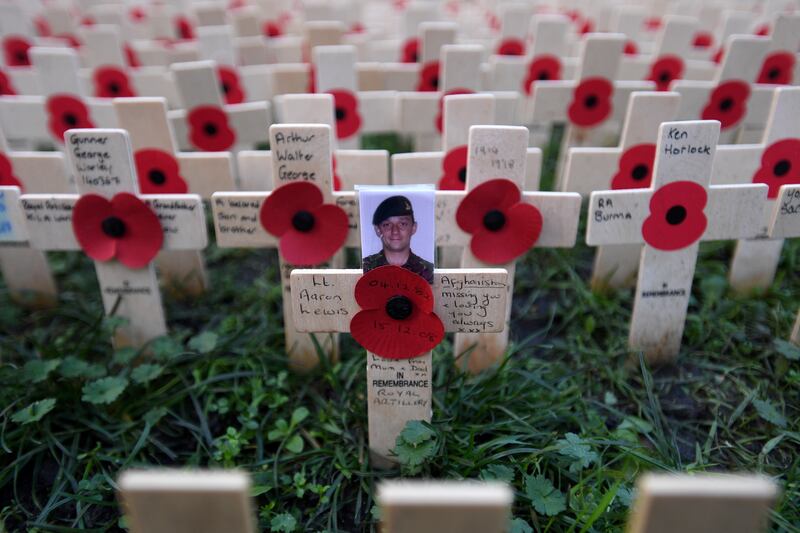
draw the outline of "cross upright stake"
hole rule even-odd
[[[770,225],[770,239],[776,239],[795,238],[800,237],[800,184],[786,185],[781,187],[779,197],[775,203],[773,216]],[[792,342],[800,345],[800,311],[797,318],[791,337]]]
[[[106,313],[126,318],[128,322],[116,330],[115,345],[138,347],[166,333],[166,325],[154,267],[152,261],[159,250],[201,250],[207,245],[207,236],[202,201],[197,195],[158,195],[140,196],[128,133],[122,130],[69,130],[65,136],[68,158],[76,180],[77,194],[27,194],[21,196],[20,202],[25,215],[28,234],[32,247],[41,250],[84,250],[94,261]]]
[[[673,360],[679,353],[700,241],[751,238],[758,234],[764,199],[768,190],[765,185],[746,185],[708,186],[720,128],[717,121],[664,122],[659,130],[651,188],[593,192],[589,201],[587,240],[588,245],[631,244],[644,244],[640,265],[629,338],[629,348],[644,352],[649,362],[656,363]]]
[[[773,209],[778,200],[780,186],[800,183],[800,163],[796,162],[796,155],[800,149],[800,87],[779,87],[774,92],[773,103],[761,143],[741,145],[721,145],[714,161],[712,184],[753,183],[765,183],[770,190],[763,206],[763,215],[758,238],[754,240],[738,240],[729,275],[732,287],[737,291],[746,292],[756,289],[761,290],[768,288],[773,282],[783,246],[783,239],[770,239],[768,235]]]
[[[270,143],[272,150],[272,172],[274,187],[273,192],[217,192],[211,197],[217,241],[219,247],[279,248],[281,280],[283,291],[283,312],[286,347],[290,368],[301,371],[307,371],[315,367],[319,360],[314,340],[295,326],[291,309],[290,272],[299,265],[327,266],[341,259],[336,255],[345,246],[357,246],[359,241],[357,236],[358,224],[353,193],[333,193],[332,186],[331,146],[331,127],[324,125],[299,125],[282,124],[270,126]],[[317,194],[323,207],[330,212],[334,206],[344,209],[350,227],[336,236],[340,238],[286,248],[292,238],[268,232],[264,223],[269,224],[273,216],[270,210],[280,209],[280,203],[286,204],[289,200],[272,200],[279,205],[268,204],[277,192],[284,195],[283,187],[297,188],[297,184],[311,184],[318,191],[304,194]],[[311,228],[297,229],[292,221],[287,222],[286,232],[296,237],[297,233],[314,235],[325,226],[314,217]],[[336,358],[338,341],[334,334],[319,342],[322,350]],[[308,211],[313,213],[320,204],[309,201]],[[337,230],[341,215],[336,214]],[[322,247],[327,253],[317,254]]]
[[[619,147],[609,148],[598,148],[580,147],[571,148],[566,156],[562,186],[565,191],[577,192],[587,198],[593,191],[634,188],[646,188],[650,186],[656,150],[656,140],[661,123],[674,120],[680,100],[678,93],[660,92],[633,92],[628,102],[628,109]],[[640,245],[612,245],[597,248],[591,283],[593,290],[616,289],[634,284],[641,252]]]

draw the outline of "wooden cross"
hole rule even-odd
[[[356,185],[376,185],[389,183],[389,156],[387,150],[337,150],[337,139],[333,135],[331,139],[334,158],[334,190],[353,190]],[[333,95],[326,93],[318,94],[292,94],[275,97],[275,108],[279,123],[298,124],[325,124],[335,129],[335,104]],[[264,191],[273,189],[272,162],[272,151],[254,150],[238,152],[237,157],[242,190]]]
[[[39,81],[34,70],[30,68],[31,63],[29,53],[29,49],[35,44],[36,40],[31,24],[30,18],[25,15],[19,5],[15,3],[3,2],[0,6],[0,74],[7,78],[5,92],[0,88],[0,94],[14,94],[33,95],[41,93]]]
[[[767,187],[763,185],[744,185],[708,186],[720,128],[717,121],[664,122],[659,130],[651,188],[595,192],[591,194],[588,213],[587,243],[591,245],[644,244],[640,265],[629,339],[629,348],[643,351],[651,363],[673,359],[679,352],[700,241],[748,238],[758,235]]]
[[[131,533],[255,533],[255,515],[252,504],[250,477],[246,473],[238,471],[158,469],[154,470],[129,470],[122,473],[118,480],[118,498],[128,522]]]
[[[484,268],[490,266],[506,269],[509,273],[506,319],[509,319],[516,259],[532,247],[573,247],[576,239],[581,199],[578,193],[529,192],[522,189],[525,182],[528,139],[528,131],[525,127],[502,126],[471,126],[469,136],[466,191],[441,191],[437,193],[437,246],[463,246],[461,268]],[[487,212],[470,234],[459,221],[459,208],[473,190],[486,190],[497,185],[498,177],[510,183],[521,193],[519,206],[527,205],[532,207],[514,207],[533,213],[523,219],[525,223],[511,227],[510,211],[500,212],[505,223],[494,225],[497,207]],[[454,339],[454,352],[460,364],[474,373],[485,369],[502,357],[507,347],[510,328],[507,321],[504,329],[497,333],[472,329],[457,333]],[[518,239],[494,240],[510,232],[517,234]],[[473,197],[487,194],[477,191]],[[510,252],[512,245],[520,247]]]
[[[776,239],[795,238],[800,237],[800,185],[785,185],[781,187],[779,198],[775,204],[769,234],[771,239]],[[800,345],[800,312],[798,315],[791,337],[792,342]]]
[[[793,159],[800,148],[800,87],[782,87],[775,90],[772,106],[762,140],[759,144],[725,145],[718,147],[713,169],[712,184],[763,183],[769,185],[769,193],[762,208],[763,215],[757,240],[738,240],[729,275],[732,287],[738,291],[745,292],[755,289],[766,289],[772,284],[783,247],[783,239],[768,239],[770,219],[782,185],[800,183],[800,164],[793,164]]]
[[[393,91],[368,91],[358,92],[357,72],[355,67],[356,57],[356,48],[348,45],[339,46],[316,46],[312,53],[315,77],[315,92],[333,94],[335,103],[336,135],[339,148],[350,149],[360,148],[360,136],[365,133],[394,131],[397,129],[396,106],[397,93]]]
[[[227,152],[178,152],[168,118],[166,102],[161,98],[115,98],[114,105],[120,127],[128,131],[133,148],[140,190],[147,194],[198,194],[203,200],[210,201],[212,194],[219,190],[237,190],[231,154]],[[206,291],[208,280],[202,252],[195,250],[164,251],[158,256],[156,264],[163,282],[178,294],[199,295]]]
[[[486,533],[503,533],[509,530],[513,492],[506,484],[498,482],[399,480],[381,482],[378,486],[376,498],[380,511],[381,529],[382,533],[462,533],[472,531]]]
[[[637,90],[653,90],[653,82],[633,81],[614,81],[624,46],[625,37],[621,34],[588,34],[581,42],[580,62],[575,80],[536,81],[533,86],[532,98],[528,100],[529,106],[525,123],[569,123],[561,147],[559,160],[562,161],[570,146],[594,146],[606,144],[609,124],[615,124],[622,121],[630,93]],[[558,175],[560,180],[562,167],[560,162]]]
[[[754,533],[767,531],[770,519],[770,513],[779,496],[779,489],[773,481],[761,475],[705,474],[685,475],[645,474],[637,481],[637,496],[627,529],[631,533],[669,533],[679,531],[686,533]]]
[[[650,186],[656,149],[657,136],[661,123],[674,120],[681,97],[676,93],[664,92],[633,92],[629,99],[626,117],[619,146],[612,148],[575,147],[570,149],[566,157],[562,185],[565,191],[578,192],[585,198],[595,191],[632,188],[646,188]],[[594,290],[615,289],[634,284],[641,253],[641,245],[625,245],[600,246],[596,253],[591,283]]]
[[[116,123],[111,102],[105,99],[85,98],[78,70],[78,58],[75,52],[68,48],[48,48],[34,47],[29,50],[30,58],[40,81],[43,96],[22,96],[8,97],[0,99],[0,122],[10,141],[20,141],[25,143],[50,142],[63,149],[63,132],[72,127],[115,127]]]
[[[432,409],[432,364],[430,351],[410,358],[390,358],[367,351],[367,393],[370,449],[376,465],[388,466],[394,461],[390,455],[399,434],[410,420],[430,420]],[[470,331],[476,327],[495,332],[502,331],[506,323],[508,273],[503,269],[476,268],[472,269],[438,269],[434,271],[431,297],[434,311],[439,318],[445,332]],[[351,332],[351,320],[362,310],[355,296],[355,287],[365,273],[360,269],[298,269],[291,273],[291,293],[294,323],[298,330],[310,332]],[[403,324],[405,317],[394,317],[379,328],[398,332],[385,336],[387,344],[396,347],[415,342],[415,335],[421,335],[427,331],[412,330]],[[405,304],[414,306],[406,297],[430,286],[421,276],[409,274],[415,278],[417,286],[397,285],[398,294],[389,299],[406,298]],[[361,222],[369,221],[372,214],[361,212]],[[362,237],[372,232],[372,227],[365,227]],[[420,213],[415,212],[415,218],[420,218]]]
[[[154,267],[151,260],[159,250],[200,250],[207,245],[205,218],[201,198],[195,195],[162,195],[138,196],[138,187],[130,142],[124,130],[70,130],[65,136],[68,158],[76,179],[77,194],[25,194],[20,197],[31,247],[41,250],[83,250],[94,258],[104,306],[107,313],[126,318],[129,322],[116,330],[115,345],[140,347],[149,341],[166,333],[166,325]]]
[[[22,305],[37,308],[51,307],[57,304],[57,288],[44,253],[28,246],[27,233],[22,222],[24,217],[8,213],[19,213],[18,199],[21,190],[28,193],[65,193],[74,189],[74,184],[68,175],[62,152],[14,152],[9,150],[2,130],[0,130],[0,186],[3,190],[3,206],[0,210],[6,213],[2,218],[6,223],[5,230],[0,229],[0,269],[12,298]]]
[[[196,149],[202,151],[234,151],[267,141],[265,132],[271,121],[271,105],[267,102],[249,102],[237,104],[224,104],[222,90],[218,81],[216,64],[212,61],[199,61],[171,65],[184,109],[169,112],[169,117],[179,145],[182,150]]]
[[[279,248],[280,269],[284,300],[283,310],[285,341],[290,366],[295,370],[306,371],[315,367],[319,360],[317,348],[312,338],[297,328],[293,321],[289,275],[295,266],[279,247],[281,240],[279,235],[268,232],[262,222],[271,218],[268,209],[261,207],[282,187],[302,182],[313,184],[322,196],[322,201],[327,205],[334,204],[346,211],[350,224],[350,229],[340,247],[349,246],[358,246],[358,226],[354,193],[336,193],[332,191],[331,128],[326,125],[292,125],[282,124],[271,126],[269,132],[272,153],[272,173],[274,184],[273,192],[218,192],[212,195],[212,204],[217,245],[223,248],[235,247],[254,248]],[[338,343],[335,334],[320,341],[321,348],[332,357],[336,357]],[[339,261],[334,250],[326,257],[316,257],[315,263],[324,265]],[[302,250],[294,250],[293,256],[306,257]]]
[[[528,37],[527,33],[530,25],[533,10],[533,6],[529,4],[520,2],[509,2],[498,6],[501,21],[500,36],[493,50],[494,54],[508,56],[524,57],[526,54],[526,49],[528,45]]]

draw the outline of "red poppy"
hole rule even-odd
[[[309,182],[293,182],[279,187],[273,191],[262,205],[260,212],[260,223],[267,232],[280,239],[279,248],[282,255],[289,263],[296,265],[317,265],[329,259],[344,245],[349,229],[348,216],[338,205],[324,204],[323,194],[317,186]]]
[[[475,93],[472,90],[463,88],[457,88],[450,91],[443,93],[439,99],[438,106],[438,111],[437,115],[435,119],[435,124],[438,132],[441,133],[443,132],[443,111],[444,97],[449,95],[470,94]]]
[[[332,163],[333,185],[333,191],[341,191],[343,187],[341,180],[337,172],[337,161],[335,155],[332,155]]]
[[[141,200],[135,195],[123,192],[115,195],[110,201],[100,195],[90,194],[83,195],[74,206],[72,214],[72,223],[73,231],[82,250],[91,258],[98,261],[107,261],[115,259],[132,270],[146,267],[157,255],[163,244],[164,233],[157,215]]]
[[[188,185],[180,174],[179,164],[171,154],[155,148],[138,150],[134,155],[135,162],[139,185],[142,194],[184,194],[188,192]]]
[[[612,104],[611,99],[613,92],[613,84],[603,77],[595,77],[583,80],[575,89],[573,99],[568,109],[569,120],[574,124],[581,127],[590,127],[600,124],[609,117],[612,111]]]
[[[693,45],[694,47],[703,49],[711,47],[713,45],[714,39],[713,34],[707,31],[699,31],[694,34]]]
[[[191,40],[195,39],[195,34],[193,25],[187,17],[182,15],[180,15],[174,18],[174,25],[178,38],[185,40]]]
[[[334,99],[337,139],[346,139],[356,134],[360,130],[361,124],[361,117],[358,110],[358,101],[354,93],[345,89],[334,89],[327,92],[333,95]]]
[[[67,45],[74,49],[78,49],[82,46],[82,42],[78,38],[76,35],[69,33],[65,33],[61,34],[55,35],[53,37],[65,41]]]
[[[266,36],[272,38],[284,35],[282,27],[280,23],[275,21],[266,21],[262,27],[262,33]]]
[[[129,11],[129,17],[132,22],[137,23],[143,22],[147,18],[147,14],[144,8],[140,6],[134,6]]]
[[[769,36],[770,34],[770,28],[769,24],[765,23],[760,25],[755,29],[754,34],[754,35],[759,36]]]
[[[558,80],[561,79],[561,69],[562,67],[560,59],[556,56],[544,54],[534,58],[529,65],[527,75],[524,81],[523,86],[526,94],[532,94],[535,82],[540,81]]]
[[[542,230],[543,218],[538,209],[530,204],[521,202],[521,192],[515,183],[507,179],[500,178],[487,181],[476,187],[461,201],[456,213],[456,221],[462,230],[472,235],[470,246],[473,255],[485,263],[501,265],[513,261],[535,245]]]
[[[236,69],[226,65],[221,65],[217,67],[217,74],[224,97],[227,104],[237,104],[245,101],[245,95],[244,90],[240,83],[239,75]]]
[[[13,35],[3,38],[3,49],[5,62],[7,66],[12,66],[16,67],[23,66],[30,66],[31,64],[28,52],[32,45],[25,37]]]
[[[434,301],[431,285],[421,276],[399,266],[387,265],[367,271],[358,281],[355,288],[355,299],[362,309],[352,319],[350,325],[351,336],[364,348],[378,356],[391,359],[409,359],[429,352],[440,343],[444,336],[444,324],[433,311]]]
[[[420,70],[419,77],[416,90],[422,92],[430,92],[437,91],[439,87],[439,61],[431,61],[424,64]]]
[[[38,35],[43,37],[47,37],[52,36],[52,31],[48,23],[45,18],[41,16],[36,16],[33,21],[35,27]]]
[[[633,146],[627,149],[622,155],[619,160],[617,173],[613,177],[611,183],[611,189],[626,189],[649,188],[651,181],[654,161],[656,153],[656,144],[645,143]]]
[[[677,79],[681,79],[684,71],[684,62],[680,57],[673,55],[667,55],[659,57],[652,65],[647,79],[654,82],[658,91],[667,91],[672,81]]]
[[[130,82],[127,74],[122,68],[112,65],[108,65],[96,68],[93,74],[93,79],[95,90],[95,96],[103,98],[128,97],[132,97],[137,96],[130,86]]]
[[[48,128],[55,139],[62,143],[64,132],[70,129],[83,128],[94,128],[88,109],[83,101],[71,95],[65,94],[57,94],[48,98],[46,108],[49,115]]]
[[[750,89],[749,84],[740,80],[729,80],[718,85],[711,94],[709,101],[703,109],[700,117],[704,120],[717,120],[721,122],[721,129],[726,129],[738,124],[745,114],[747,101],[750,94]]]
[[[93,16],[89,15],[86,15],[81,18],[80,23],[83,26],[87,27],[91,27],[95,25],[96,24],[96,20]]]
[[[627,40],[624,46],[623,51],[624,54],[629,56],[638,54],[638,47],[635,41],[631,40]]]
[[[19,188],[24,193],[24,188],[22,184],[14,174],[11,162],[5,154],[0,153],[0,186],[14,186]]]
[[[794,75],[794,70],[796,59],[794,54],[784,51],[777,51],[768,55],[765,59],[762,65],[761,70],[757,79],[757,83],[786,85],[792,82]]]
[[[316,93],[316,75],[315,68],[312,63],[311,65],[309,65],[308,78],[307,93]]]
[[[127,64],[132,68],[137,68],[141,66],[141,62],[138,55],[134,49],[128,42],[123,45],[123,49],[125,56]]]
[[[438,187],[441,190],[465,190],[468,154],[468,148],[465,144],[449,150],[443,159],[442,164],[443,174],[439,180]]]
[[[684,248],[698,241],[706,230],[707,224],[707,219],[703,211],[707,203],[707,192],[701,185],[690,181],[677,181],[659,188],[650,199],[650,216],[643,222],[642,231],[645,242],[654,248],[664,251],[672,251]]]
[[[660,17],[650,17],[644,20],[644,26],[647,31],[656,31],[662,27],[662,21]]]
[[[716,64],[720,64],[721,63],[724,56],[724,47],[719,47],[712,57],[712,61]]]
[[[187,116],[190,130],[189,137],[191,143],[200,150],[207,151],[225,151],[235,144],[236,136],[235,131],[229,127],[227,114],[218,107],[210,105],[196,106]]]
[[[753,177],[753,183],[763,183],[769,186],[768,198],[772,199],[777,198],[781,186],[789,184],[800,184],[800,139],[791,138],[778,141],[769,146],[763,153],[761,159],[761,165]]]
[[[498,55],[513,56],[521,56],[525,54],[525,43],[520,39],[511,37],[502,40],[498,47],[496,52]]]
[[[578,34],[583,35],[594,31],[594,26],[593,21],[587,18],[578,26]]]
[[[402,51],[401,62],[406,63],[417,63],[419,58],[419,38],[410,38],[405,41],[402,47]]]
[[[0,70],[0,96],[7,95],[15,95],[17,94],[9,78],[6,73]]]

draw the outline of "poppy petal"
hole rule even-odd
[[[308,182],[293,182],[276,188],[262,205],[260,212],[260,221],[264,229],[269,233],[277,237],[281,237],[292,228],[292,219],[297,212],[302,210],[311,212],[324,203],[323,194],[317,186]]]
[[[707,219],[704,212],[708,199],[707,191],[699,184],[689,181],[681,181],[671,183],[662,187],[655,192],[650,201],[650,214],[643,224],[642,229],[642,234],[646,243],[654,248],[665,251],[672,251],[684,248],[696,242],[703,234],[707,226]]]
[[[777,198],[782,185],[800,183],[800,139],[783,139],[772,144],[763,153],[761,159],[761,165],[752,178],[753,183],[764,183],[769,187],[768,198],[773,199]]]
[[[133,269],[144,268],[154,259],[163,246],[164,233],[157,215],[144,202],[134,195],[129,193],[119,193],[113,197],[111,202],[115,216],[119,217],[125,225],[125,235],[118,240],[118,246],[116,258],[122,264]]]
[[[14,186],[20,188],[21,192],[24,192],[24,186],[13,173],[13,167],[11,162],[5,154],[0,153],[0,186]]]
[[[574,125],[582,127],[591,127],[599,124],[606,120],[612,111],[611,97],[613,93],[613,85],[609,80],[599,77],[584,79],[575,89],[573,99],[568,109],[568,118]]]
[[[444,157],[442,162],[443,174],[439,180],[438,187],[441,190],[464,190],[466,183],[466,176],[468,149],[467,145],[463,145],[450,150]]]
[[[409,317],[403,320],[396,320],[388,316],[384,310],[378,309],[362,310],[354,316],[350,324],[350,333],[359,344],[370,352],[381,357],[400,360],[409,359],[427,353],[440,343],[444,336],[444,326],[440,319],[433,313],[427,313],[415,309]]]
[[[72,210],[72,223],[73,231],[82,250],[91,258],[98,261],[109,261],[115,256],[117,248],[117,241],[104,233],[102,227],[103,221],[114,214],[111,202],[101,196],[94,194],[87,194],[80,197]]]
[[[542,215],[535,206],[525,203],[518,203],[507,209],[504,213],[506,219],[505,224],[500,230],[492,231],[484,227],[475,232],[471,241],[470,248],[475,257],[488,264],[500,265],[508,263],[518,258],[534,246],[541,233],[543,222]]]
[[[179,172],[179,164],[172,155],[159,149],[150,148],[139,150],[134,154],[135,163],[141,194],[184,194],[188,192],[188,185]]]
[[[430,284],[421,276],[404,268],[393,265],[387,265],[367,271],[358,281],[355,288],[355,300],[363,309],[375,309],[382,308],[389,298],[398,295],[406,297],[419,309],[423,312],[433,312],[433,294]]]
[[[503,211],[520,201],[521,195],[519,188],[515,183],[507,179],[495,179],[483,183],[474,188],[460,203],[456,213],[456,221],[460,228],[467,233],[473,233],[483,227],[485,215],[490,211],[495,210]]]
[[[281,238],[279,246],[282,256],[290,263],[294,265],[318,265],[328,260],[344,245],[349,229],[349,220],[347,214],[338,206],[330,204],[324,204],[313,210],[314,224],[310,231],[299,231],[292,226]]]
[[[192,144],[203,151],[225,151],[235,144],[236,137],[235,132],[229,127],[227,114],[221,109],[215,106],[197,106],[189,112],[187,117],[190,129],[189,138]]]

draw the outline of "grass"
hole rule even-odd
[[[213,290],[191,303],[165,297],[171,335],[153,344],[151,359],[131,350],[112,351],[108,338],[120,321],[104,317],[93,266],[82,254],[52,254],[52,263],[61,289],[58,309],[31,313],[13,305],[0,281],[0,531],[116,530],[124,526],[113,492],[120,469],[148,465],[241,467],[252,474],[260,527],[275,531],[371,531],[376,527],[375,486],[381,478],[398,476],[503,479],[514,484],[514,531],[621,531],[626,520],[637,475],[645,471],[760,471],[779,480],[784,492],[773,514],[775,530],[796,531],[800,520],[800,370],[800,350],[785,344],[800,300],[800,243],[787,243],[774,287],[764,294],[745,298],[730,294],[725,277],[732,243],[702,245],[681,354],[676,364],[651,370],[625,347],[633,292],[597,296],[586,285],[594,251],[582,244],[571,250],[533,250],[518,266],[512,325],[512,345],[502,366],[473,378],[455,371],[448,341],[434,351],[434,412],[432,424],[409,424],[395,449],[403,464],[398,472],[373,471],[369,466],[366,430],[365,353],[350,339],[345,337],[340,362],[321,361],[320,370],[304,377],[288,373],[282,348],[281,299],[275,252],[210,249],[206,252]]]

